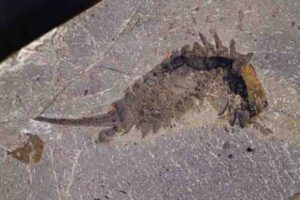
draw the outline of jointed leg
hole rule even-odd
[[[217,33],[214,34],[215,42],[216,46],[217,56],[228,57],[229,57],[228,50],[228,48],[223,45],[218,35],[217,34]]]
[[[98,138],[99,139],[95,141],[98,143],[98,142],[101,143],[107,143],[111,141],[114,136],[115,136],[118,131],[117,127],[113,127],[111,128],[106,128],[100,131]]]
[[[233,70],[237,72],[239,72],[242,66],[244,66],[248,65],[248,64],[252,58],[254,54],[252,53],[245,54],[241,54],[236,51],[235,45],[235,41],[233,40],[231,40],[230,43],[230,56],[233,60],[234,58],[233,66]]]
[[[199,33],[200,38],[204,46],[206,53],[207,56],[210,57],[215,56],[216,54],[216,52],[213,45],[207,41],[207,40],[202,33]]]
[[[241,111],[237,113],[237,115],[239,122],[240,127],[243,128],[247,126],[250,120],[250,113],[246,110],[242,111]]]
[[[195,56],[201,57],[205,57],[206,55],[206,53],[203,47],[197,42],[195,42],[193,46],[193,52]]]

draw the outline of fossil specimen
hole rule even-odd
[[[22,147],[20,147],[10,152],[11,151],[8,151],[8,155],[12,155],[12,157],[22,162],[27,164],[32,163],[36,163],[40,161],[44,150],[44,142],[36,135],[27,134],[29,135],[29,139],[26,144]]]
[[[186,113],[195,108],[196,103],[202,103],[206,98],[217,109],[219,115],[226,115],[231,125],[234,125],[238,121],[241,127],[245,127],[250,120],[261,112],[267,105],[267,99],[263,88],[256,76],[253,66],[249,62],[254,54],[250,53],[244,55],[237,52],[235,48],[235,41],[231,40],[229,49],[223,45],[218,35],[214,33],[215,43],[215,48],[200,32],[200,36],[203,46],[196,42],[194,43],[192,48],[188,45],[184,45],[180,51],[173,51],[171,55],[138,80],[131,86],[126,89],[124,97],[117,101],[112,103],[112,110],[109,112],[100,116],[93,116],[88,118],[70,119],[39,117],[35,118],[35,120],[64,125],[87,126],[96,126],[105,127],[100,131],[99,138],[99,142],[107,142],[117,133],[126,133],[134,126],[142,132],[143,136],[150,132],[156,132],[161,128],[165,128],[171,125],[172,120],[178,120]]]

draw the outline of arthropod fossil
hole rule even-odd
[[[253,66],[249,63],[253,55],[252,53],[245,54],[241,54],[236,51],[234,40],[231,40],[229,49],[223,45],[218,35],[214,33],[215,43],[215,48],[200,32],[200,36],[203,46],[196,42],[194,43],[192,48],[188,45],[183,46],[180,51],[173,51],[170,57],[168,57],[132,85],[125,90],[124,98],[112,103],[112,110],[109,112],[100,116],[95,116],[87,118],[73,119],[38,117],[35,120],[58,124],[81,126],[94,126],[105,127],[100,131],[99,138],[99,142],[108,142],[117,133],[127,133],[134,126],[145,135],[150,132],[155,132],[162,128],[168,127],[173,120],[178,120],[188,111],[192,110],[195,106],[196,101],[201,103],[206,98],[218,105],[218,114],[223,116],[225,112],[231,125],[234,125],[238,121],[241,127],[246,126],[250,119],[258,115],[267,105],[267,99],[263,88],[257,77]]]

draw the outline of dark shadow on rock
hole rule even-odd
[[[35,39],[83,11],[102,0],[25,0],[18,0],[10,1],[6,0],[4,1],[0,1],[0,42],[1,46],[0,51],[0,61],[1,61],[14,52],[18,50],[23,46],[29,43]]]

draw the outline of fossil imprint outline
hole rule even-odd
[[[258,79],[254,68],[250,63],[253,53],[242,54],[237,52],[235,48],[235,41],[231,39],[229,48],[223,45],[217,33],[214,34],[215,46],[206,39],[203,34],[199,33],[203,45],[195,42],[192,48],[188,45],[184,45],[180,51],[173,51],[169,57],[165,59],[132,85],[126,89],[123,98],[112,103],[112,110],[102,115],[75,119],[51,118],[40,116],[35,118],[35,120],[56,124],[79,126],[91,126],[104,127],[99,134],[99,142],[109,142],[116,133],[127,133],[134,125],[142,132],[143,136],[150,132],[156,132],[161,128],[165,128],[169,126],[174,119],[178,120],[188,111],[193,109],[196,101],[203,101],[210,87],[217,82],[218,88],[221,84],[223,88],[216,93],[224,95],[223,101],[219,102],[218,115],[224,115],[226,110],[229,123],[233,126],[237,120],[240,126],[244,127],[268,106],[266,95],[262,85]],[[240,97],[237,104],[231,97]]]

